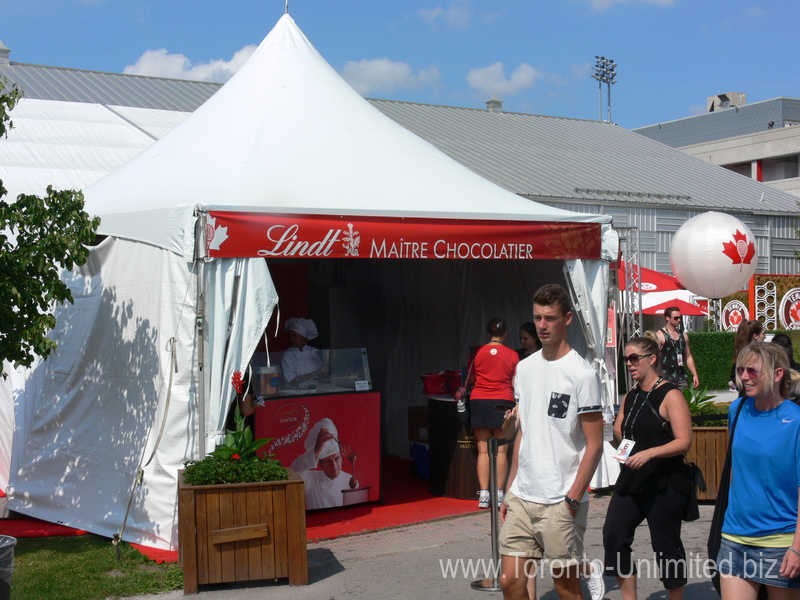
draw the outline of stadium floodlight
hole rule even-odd
[[[616,70],[617,65],[614,61],[603,56],[595,56],[596,63],[593,68],[591,77],[598,81],[599,91],[599,115],[598,120],[602,120],[602,85],[606,83],[608,91],[608,110],[607,121],[611,122],[611,85],[616,83]]]

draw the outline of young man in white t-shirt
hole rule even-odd
[[[502,556],[500,584],[506,600],[528,600],[528,575],[545,553],[550,563],[556,592],[561,600],[582,598],[580,571],[587,572],[589,588],[593,598],[601,598],[604,592],[601,570],[583,565],[583,540],[588,514],[588,485],[602,455],[602,402],[598,374],[566,341],[567,328],[573,318],[568,292],[562,287],[551,283],[539,289],[533,297],[533,316],[542,349],[518,365],[515,386],[520,404],[507,416],[503,434],[510,439],[516,429],[518,436],[514,445],[509,491],[500,510],[503,525],[500,536],[500,552]]]

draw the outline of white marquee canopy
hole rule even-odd
[[[194,252],[194,210],[288,214],[351,215],[404,218],[420,217],[523,221],[530,222],[610,223],[609,216],[568,212],[521,198],[478,176],[375,109],[340,77],[314,48],[289,15],[284,15],[245,65],[231,80],[185,121],[139,155],[86,190],[87,208],[104,218],[99,233],[152,243],[191,258]]]
[[[123,539],[165,548],[176,547],[176,474],[183,461],[214,449],[231,399],[230,374],[248,363],[278,300],[264,258],[257,252],[208,254],[242,239],[237,222],[270,228],[270,219],[298,219],[298,228],[322,220],[359,223],[362,237],[395,234],[406,237],[424,226],[484,243],[488,233],[509,235],[504,264],[526,263],[544,257],[563,263],[579,309],[582,336],[601,373],[605,333],[609,259],[616,258],[616,238],[607,216],[567,212],[523,199],[483,179],[381,114],[347,85],[323,59],[287,14],[283,16],[245,66],[202,107],[140,154],[85,190],[88,212],[103,217],[99,233],[106,236],[85,266],[66,276],[77,302],[58,311],[57,353],[30,372],[14,374],[16,427],[8,493],[10,509],[110,536],[125,528]],[[457,343],[465,340],[479,309],[446,306],[438,314],[455,315]],[[387,384],[386,419],[396,424],[406,405],[388,394],[401,388]],[[519,254],[520,244],[538,248],[534,254]],[[534,269],[527,269],[525,285],[534,284]],[[471,258],[498,259],[491,251]],[[470,298],[469,281],[459,293]],[[410,354],[397,339],[398,353]],[[466,260],[471,266],[488,260]],[[403,289],[402,279],[390,285]]]

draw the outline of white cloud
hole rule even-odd
[[[415,73],[407,63],[393,61],[387,58],[381,59],[365,59],[358,61],[350,61],[344,65],[341,75],[361,94],[366,95],[376,92],[387,93],[402,89],[415,89],[435,86],[440,78],[440,73],[437,67],[432,66],[427,69],[420,70]]]
[[[533,87],[537,78],[543,77],[543,73],[523,62],[510,76],[506,78],[504,66],[500,61],[487,67],[477,68],[470,70],[467,76],[467,82],[472,88],[485,94],[512,95]]]
[[[755,6],[748,7],[744,10],[743,15],[747,18],[757,18],[762,17],[766,15],[766,13],[763,8],[759,5],[753,5]]]
[[[594,9],[600,11],[606,10],[619,4],[630,3],[637,3],[652,4],[663,7],[670,7],[674,5],[677,0],[583,0],[589,2]]]
[[[253,53],[257,46],[253,45],[248,45],[235,53],[230,61],[218,59],[203,63],[193,64],[184,54],[170,54],[166,49],[148,50],[132,65],[126,66],[123,71],[126,74],[132,74],[223,83],[232,77],[245,63]]]
[[[423,9],[418,11],[419,15],[432,26],[434,26],[441,21],[447,27],[465,28],[469,25],[471,18],[472,12],[467,1],[463,0],[456,0],[450,4],[448,8],[437,7],[429,10]]]
[[[570,70],[572,75],[575,79],[582,79],[586,77],[591,75],[592,71],[592,65],[588,62],[578,64],[574,64],[570,66]]]

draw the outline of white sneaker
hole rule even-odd
[[[503,505],[504,497],[504,490],[497,490],[497,500],[498,508]]]
[[[490,505],[490,497],[489,490],[480,490],[479,497],[478,508],[484,509],[488,509]]]
[[[595,559],[589,563],[590,571],[586,579],[587,586],[592,600],[599,600],[603,598],[605,594],[605,586],[603,577],[604,569],[603,562],[598,559]]]

